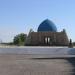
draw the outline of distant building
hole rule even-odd
[[[29,33],[29,34],[26,41],[26,45],[37,46],[67,46],[69,43],[69,41],[66,33],[64,29],[62,30],[64,31],[59,32],[58,33],[57,28],[53,22],[47,19],[43,21],[39,26],[37,32],[33,32]]]

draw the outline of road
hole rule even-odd
[[[0,48],[0,53],[2,54],[6,53],[17,54],[47,54],[54,55],[52,54],[57,55],[55,54],[59,55],[58,54],[62,55],[60,54],[64,55],[62,54],[71,55],[75,55],[75,48],[67,48],[61,47],[63,48],[58,47],[60,48],[56,47],[55,48],[53,47],[54,48],[48,47],[10,47],[12,48],[8,47],[6,48]]]
[[[67,48],[61,47],[63,48],[58,47],[60,48],[56,47],[58,48],[54,47],[56,48],[52,47],[54,48],[48,47],[10,47],[12,48],[9,47],[7,48],[0,48],[0,54],[26,54],[24,55],[28,54],[31,55],[31,58],[52,58],[56,57],[54,58],[59,57],[59,58],[68,57],[75,57],[75,48]]]

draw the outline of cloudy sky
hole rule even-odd
[[[73,39],[74,42],[75,40],[75,0],[0,0],[0,40],[2,40],[4,42],[9,42],[13,40],[13,38],[16,34],[23,33],[28,33],[28,32],[30,29],[31,28],[35,31],[37,31],[37,29],[40,23],[44,20],[48,18],[49,19],[55,23],[58,29],[58,31],[60,31],[64,28],[65,28],[67,33],[68,37]]]

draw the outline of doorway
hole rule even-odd
[[[50,45],[51,41],[51,38],[49,37],[45,37],[44,40],[45,45]]]

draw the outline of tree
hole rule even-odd
[[[17,45],[25,45],[25,42],[27,35],[23,33],[16,35],[13,40],[14,44]]]

